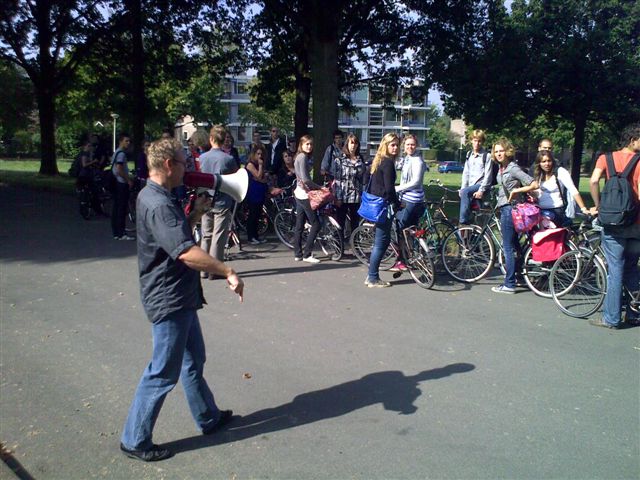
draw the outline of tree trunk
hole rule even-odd
[[[296,95],[295,102],[294,125],[294,135],[297,140],[303,135],[308,133],[309,115],[309,109],[311,90],[311,80],[309,77],[308,73],[304,68],[304,64],[301,62],[298,67],[295,77],[295,87]]]
[[[586,118],[583,116],[579,116],[574,119],[574,143],[572,152],[571,171],[571,176],[575,186],[579,189],[580,176],[581,170],[581,162],[583,149],[586,124]]]
[[[53,90],[41,84],[37,88],[37,103],[40,127],[41,145],[41,163],[39,173],[43,175],[47,175],[54,176],[59,174],[56,156],[55,123],[55,96]]]
[[[142,35],[142,21],[141,0],[126,0],[126,6],[129,16],[129,26],[132,39],[130,62],[132,75],[131,86],[132,127],[133,159],[137,158],[142,149],[145,133],[145,91],[144,74],[145,56]]]
[[[314,170],[314,179],[315,183],[320,183],[320,167],[324,149],[333,142],[333,132],[338,126],[338,37],[336,12],[340,11],[335,3],[319,0],[312,0],[311,5],[311,11],[309,60],[311,75],[313,102]]]
[[[38,44],[38,59],[39,69],[34,69],[32,80],[36,91],[37,102],[40,125],[41,143],[41,163],[39,173],[43,175],[49,175],[53,176],[58,174],[56,155],[55,130],[55,99],[57,78],[56,71],[56,61],[51,54],[52,31],[51,22],[51,10],[52,6],[49,2],[39,1],[35,3],[34,16],[38,34],[36,36]]]

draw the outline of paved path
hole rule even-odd
[[[82,221],[72,197],[0,187],[1,334],[0,339],[0,440],[34,479],[138,478],[277,478],[316,479],[337,478],[376,479],[399,478],[637,478],[640,474],[640,329],[607,331],[561,315],[551,303],[523,291],[514,296],[497,296],[489,291],[497,277],[469,287],[451,283],[443,276],[434,291],[421,290],[406,276],[382,291],[363,287],[365,269],[351,259],[312,266],[293,262],[292,253],[275,242],[252,248],[232,263],[244,276],[248,289],[242,306],[220,281],[207,281],[203,287],[209,304],[200,314],[209,356],[205,372],[220,405],[241,415],[228,430],[212,437],[201,437],[193,426],[180,386],[167,397],[153,438],[178,452],[173,459],[153,465],[127,459],[118,452],[119,435],[136,384],[151,352],[150,330],[139,302],[135,243],[112,241],[108,220]]]

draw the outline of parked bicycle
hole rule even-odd
[[[262,211],[258,221],[258,227],[257,232],[259,236],[263,236],[275,222],[275,217],[283,208],[288,207],[295,208],[295,200],[292,192],[295,187],[295,183],[285,187],[277,189],[273,194],[269,194],[262,208]],[[234,216],[235,223],[238,231],[242,232],[246,232],[246,224],[248,217],[249,208],[247,202],[242,202],[238,207]]]

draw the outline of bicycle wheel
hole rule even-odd
[[[332,259],[330,260],[338,261],[342,258],[343,252],[343,243],[342,232],[340,228],[331,217],[325,217],[322,227],[316,239],[324,253]]]
[[[373,248],[375,236],[375,225],[368,222],[364,222],[352,232],[350,239],[351,250],[359,261],[366,266],[368,266],[371,253]],[[382,258],[380,266],[380,270],[387,270],[393,266],[397,257],[397,254],[391,243]]]
[[[523,263],[522,272],[525,282],[530,290],[538,296],[546,298],[551,298],[551,294],[549,281],[551,269],[552,269],[555,262],[541,262],[533,260],[531,247],[528,247],[525,252]]]
[[[293,240],[295,232],[296,216],[295,210],[288,209],[284,209],[276,214],[274,221],[274,228],[277,236],[282,243],[289,248],[293,249]]]
[[[429,289],[435,284],[435,267],[433,259],[431,257],[430,247],[425,244],[423,245],[416,241],[410,257],[407,261],[407,265],[410,274],[416,284],[425,289]]]
[[[495,252],[492,239],[477,226],[462,226],[450,233],[444,240],[441,256],[446,271],[453,278],[462,282],[475,282],[485,277],[491,269],[495,260]]]
[[[589,250],[569,250],[557,260],[551,270],[549,281],[551,295],[555,303],[562,312],[572,317],[581,318],[588,317],[597,311],[603,303],[607,286],[606,269],[602,260]]]
[[[525,281],[529,289],[539,296],[546,298],[552,298],[549,280],[551,271],[556,261],[543,262],[535,261],[532,256],[533,252],[531,247],[527,246],[523,259],[522,273]],[[576,245],[571,240],[565,240],[565,251],[568,251],[577,249]]]

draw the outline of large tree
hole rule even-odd
[[[346,94],[368,82],[396,84],[408,60],[402,53],[411,44],[412,26],[417,23],[417,18],[410,14],[404,2],[381,2],[377,0],[356,0],[349,2],[341,0],[299,2],[294,0],[264,0],[249,11],[245,24],[245,41],[249,51],[251,66],[257,69],[260,81],[256,90],[258,105],[269,108],[273,106],[286,90],[296,88],[295,135],[299,136],[307,131],[311,92],[313,97],[312,113],[314,134],[316,146],[314,158],[317,173],[324,146],[332,142],[332,133],[338,126],[339,102],[349,107]]]
[[[38,109],[41,138],[41,160],[40,173],[46,175],[56,175],[58,171],[56,160],[55,139],[55,98],[71,78],[78,65],[85,57],[97,39],[105,33],[107,24],[96,1],[63,0],[52,2],[48,0],[15,0],[10,2],[5,2],[0,12],[0,57],[14,63],[24,70],[33,84]]]

